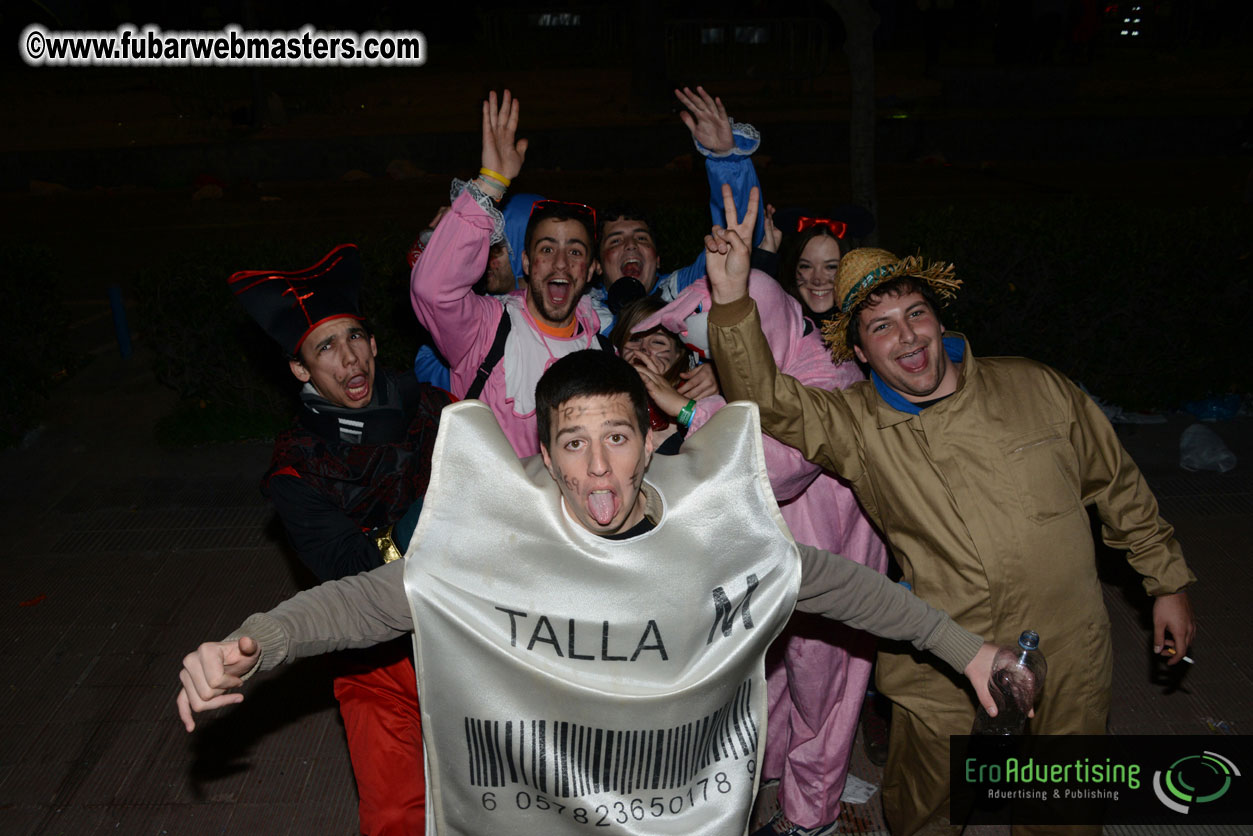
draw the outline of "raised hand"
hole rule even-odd
[[[778,251],[782,238],[782,231],[775,226],[773,219],[776,210],[773,205],[767,204],[764,215],[763,237],[758,246],[760,250],[773,253]]]
[[[621,358],[633,366],[646,368],[657,374],[663,374],[665,370],[660,360],[637,348],[638,342],[634,339],[628,341],[621,352]]]
[[[733,150],[735,146],[730,119],[720,99],[709,95],[702,87],[698,86],[695,93],[689,88],[675,89],[675,95],[688,110],[680,113],[680,118],[691,133],[694,139],[710,151],[720,155]]]
[[[251,637],[241,637],[238,641],[205,643],[184,658],[184,666],[179,675],[182,687],[176,698],[177,709],[187,731],[192,732],[195,727],[193,714],[241,702],[244,695],[225,693],[230,689],[242,685],[242,677],[259,662],[259,646]]]
[[[725,304],[733,302],[746,295],[750,265],[752,235],[755,224],[760,192],[755,188],[751,189],[744,219],[739,219],[731,188],[728,184],[723,184],[722,191],[727,228],[715,226],[705,238],[706,250],[706,267],[711,289],[711,296],[715,304]]]
[[[528,144],[526,139],[515,139],[519,115],[520,102],[512,97],[510,91],[506,89],[498,105],[496,91],[489,92],[489,98],[482,104],[482,141],[481,166],[498,173],[509,179],[515,178],[521,169]]]
[[[659,409],[671,418],[676,418],[689,400],[686,396],[680,395],[672,385],[661,375],[646,365],[639,363],[633,363],[650,397]]]

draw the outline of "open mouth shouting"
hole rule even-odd
[[[560,309],[564,308],[573,291],[573,283],[567,278],[553,278],[548,281],[545,288],[546,294],[551,307],[556,309]]]
[[[925,370],[928,364],[928,349],[925,347],[921,347],[911,352],[897,357],[896,360],[903,370],[911,374],[916,374]]]
[[[642,273],[643,268],[642,261],[638,258],[630,258],[623,261],[621,265],[622,276],[633,278],[638,280]]]
[[[352,402],[360,402],[369,399],[371,393],[371,389],[369,377],[363,372],[359,372],[348,379],[343,386],[346,397]]]

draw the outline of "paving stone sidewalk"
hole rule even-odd
[[[326,665],[315,659],[250,683],[245,703],[204,722],[194,735],[186,734],[175,717],[173,698],[181,657],[202,640],[224,635],[251,611],[266,609],[309,581],[282,543],[281,532],[256,485],[269,457],[269,445],[254,443],[181,450],[163,450],[153,442],[152,426],[173,405],[173,396],[154,382],[142,350],[128,361],[102,351],[88,368],[53,393],[53,417],[22,449],[1,452],[0,521],[6,542],[0,554],[0,834],[48,834],[356,834],[355,793]],[[1253,421],[1242,419],[1213,426],[1241,460],[1231,473],[1186,473],[1178,468],[1178,437],[1188,420],[1175,416],[1168,424],[1126,428],[1123,439],[1149,477],[1200,581],[1192,596],[1202,627],[1183,683],[1155,682],[1147,651],[1146,613],[1115,571],[1106,589],[1116,643],[1113,725],[1114,733],[1244,733],[1253,726],[1246,616],[1251,584],[1247,558],[1253,522]],[[880,832],[883,826],[877,797],[846,812],[846,832]],[[877,783],[880,777],[857,749],[853,772]]]

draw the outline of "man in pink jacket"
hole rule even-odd
[[[834,833],[862,700],[869,680],[875,648],[873,636],[844,626],[820,623],[798,613],[767,656],[768,729],[762,778],[779,780],[780,811],[765,832],[801,835]],[[887,566],[886,549],[849,488],[836,478],[809,463],[797,450],[764,436],[767,472],[784,518],[796,540],[838,553],[883,573]],[[748,288],[760,311],[763,330],[779,368],[810,385],[831,389],[848,387],[864,377],[855,363],[834,364],[818,333],[807,327],[799,305],[768,274],[753,271]],[[666,309],[638,324],[639,332],[661,325],[678,334],[700,355],[708,354],[707,315],[711,305],[708,279],[702,278],[680,294]],[[726,401],[718,395],[698,401],[688,432],[697,430]]]
[[[467,182],[454,180],[452,206],[437,226],[411,277],[411,297],[415,312],[450,365],[450,386],[454,396],[479,398],[490,406],[505,434],[520,458],[539,453],[534,402],[535,382],[555,360],[575,351],[597,347],[601,323],[583,292],[595,269],[595,214],[589,207],[552,201],[537,202],[531,214],[522,260],[526,276],[524,287],[502,298],[475,295],[471,288],[483,273],[491,245],[504,239],[503,219],[497,205],[522,166],[528,141],[515,139],[520,104],[506,90],[498,105],[494,91],[483,105],[481,170],[479,176]]]
[[[585,205],[540,200],[531,211],[520,261],[525,275],[523,287],[503,297],[477,296],[472,290],[488,263],[490,248],[506,237],[498,204],[522,166],[528,142],[516,139],[519,104],[506,90],[498,106],[495,92],[483,103],[482,162],[479,177],[467,182],[454,180],[452,208],[442,215],[411,275],[411,298],[417,315],[450,367],[449,391],[457,398],[476,398],[487,402],[520,458],[538,453],[533,389],[541,374],[560,357],[585,348],[609,347],[596,333],[608,331],[608,311],[583,293],[598,271],[595,211]],[[732,156],[738,163],[707,163],[711,183],[725,176],[743,193],[757,180],[744,151],[737,151],[733,125],[721,104],[698,87],[697,93],[675,91],[689,111],[682,119],[703,153]],[[717,391],[712,374],[694,374],[684,387],[694,398]],[[676,287],[697,268],[695,264],[668,277]],[[655,257],[643,277],[650,287],[655,279]],[[615,264],[624,259],[618,251]]]

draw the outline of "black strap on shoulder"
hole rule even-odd
[[[479,367],[476,377],[466,393],[465,399],[473,399],[478,398],[493,370],[503,357],[507,338],[511,329],[511,318],[505,309],[493,342]],[[596,338],[601,350],[613,353],[615,350],[609,338],[603,334],[597,333]]]
[[[504,309],[493,342],[479,367],[476,377],[465,394],[465,399],[478,399],[490,375],[503,356],[507,339],[511,329],[511,318],[507,309]]]

